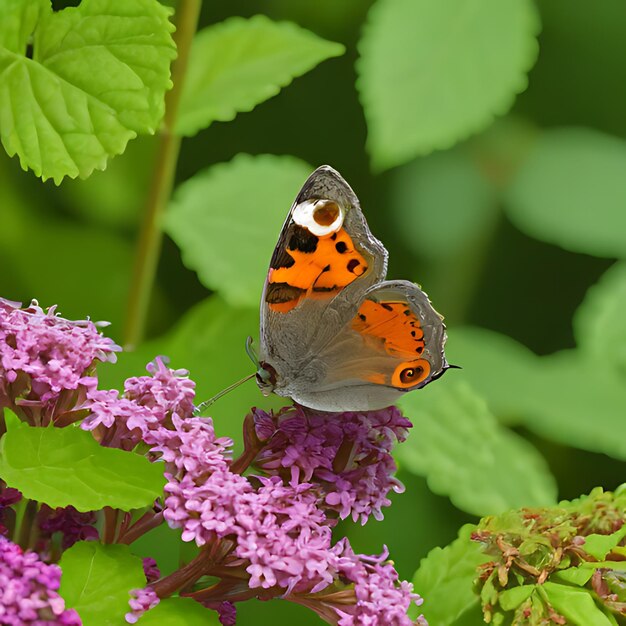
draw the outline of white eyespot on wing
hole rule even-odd
[[[323,199],[311,199],[300,203],[296,206],[292,214],[292,219],[296,224],[305,228],[318,237],[324,237],[336,232],[342,228],[345,215],[344,209],[335,201]]]

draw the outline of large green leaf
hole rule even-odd
[[[399,404],[414,425],[409,440],[397,449],[397,455],[404,468],[426,477],[430,488],[436,493],[448,496],[459,509],[478,515],[496,514],[515,507],[548,505],[556,503],[556,484],[545,462],[533,446],[516,434],[501,426],[489,410],[485,401],[465,383],[432,386],[422,391],[407,395]]]
[[[413,579],[415,591],[424,597],[424,604],[417,610],[413,609],[414,615],[422,610],[430,626],[449,626],[458,618],[478,604],[479,599],[473,588],[473,582],[477,575],[476,569],[478,565],[487,561],[491,558],[482,552],[479,544],[471,541],[470,535],[474,527],[466,524],[461,530],[457,539],[444,548],[434,548],[422,562]]]
[[[233,308],[216,296],[212,296],[191,309],[167,335],[144,343],[135,353],[121,353],[117,365],[104,364],[99,368],[101,385],[121,387],[124,379],[129,376],[141,375],[147,362],[160,354],[170,357],[172,367],[189,369],[191,378],[198,384],[196,389],[198,402],[205,400],[239,379],[253,372],[255,368],[245,353],[245,342],[248,335],[257,337],[259,321],[257,311],[249,308]],[[213,417],[218,435],[232,437],[237,441],[241,441],[242,423],[245,416],[252,406],[279,407],[287,404],[288,400],[276,397],[264,399],[255,383],[252,379],[220,399],[206,411]]]
[[[444,152],[439,152],[415,161],[395,171],[391,208],[393,212],[398,236],[404,239],[405,245],[418,255],[425,255],[438,260],[477,244],[493,229],[493,223],[499,212],[494,187],[481,172],[477,164],[471,158],[468,150],[457,149]]]
[[[619,459],[626,459],[626,422],[623,417],[623,408],[626,404],[626,390],[622,379],[612,373],[605,360],[590,358],[585,350],[569,350],[538,358],[529,350],[509,337],[483,329],[467,327],[451,330],[446,352],[450,361],[463,367],[462,372],[450,372],[437,387],[449,385],[447,378],[454,376],[466,379],[486,399],[489,406],[501,421],[527,427],[544,437],[574,447],[607,454]],[[428,393],[428,386],[424,391],[409,396]],[[615,354],[619,354],[619,347],[615,346]]]
[[[444,3],[433,0],[378,0],[370,11],[359,47],[361,57],[357,65],[359,90],[368,125],[368,149],[377,168],[386,168],[401,164],[420,154],[447,147],[488,125],[494,116],[506,112],[512,105],[515,95],[526,88],[526,73],[535,61],[538,49],[536,37],[540,22],[531,0],[450,0]]]
[[[6,433],[0,440],[0,477],[10,486],[19,489],[27,498],[47,504],[53,508],[71,505],[80,511],[98,510],[106,506],[127,511],[149,505],[161,494],[165,482],[161,464],[149,462],[146,458],[134,453],[100,446],[90,433],[75,427],[59,428],[45,428],[23,425]]]
[[[506,335],[486,329],[468,326],[449,329],[446,351],[449,362],[462,367],[462,372],[449,372],[446,377],[461,377],[469,382],[487,401],[490,408],[502,422],[509,424],[522,422],[523,408],[520,401],[527,392],[523,391],[534,381],[539,358],[526,347]]]
[[[585,353],[601,361],[604,366],[608,365],[626,379],[626,262],[614,264],[602,277],[599,282],[588,291],[584,301],[577,311],[573,322],[578,345]]]
[[[626,460],[626,421],[623,416],[626,405],[626,389],[622,380],[606,371],[606,365],[587,358],[584,352],[577,350],[568,350],[538,359],[534,378],[528,381],[528,385],[517,398],[524,425],[545,437],[566,445],[596,452],[601,452],[618,459]]]
[[[139,621],[140,626],[160,626],[164,625],[171,626],[219,626],[219,622],[216,611],[211,611],[192,599],[179,597],[177,598],[168,598],[163,600],[154,608],[148,611]]]
[[[233,119],[238,112],[250,111],[258,104],[277,94],[296,77],[305,73],[327,58],[339,56],[345,51],[344,46],[324,40],[292,23],[284,22],[274,22],[261,14],[248,19],[235,17],[204,29],[195,36],[192,48],[177,121],[177,131],[185,135],[192,135],[207,127],[214,121],[228,121]]]
[[[296,195],[312,168],[294,157],[265,155],[255,156],[240,154],[231,161],[209,167],[178,187],[168,209],[165,222],[166,230],[181,248],[185,264],[196,271],[204,285],[219,292],[232,305],[257,307],[270,260],[282,224]]]
[[[144,587],[146,582],[141,559],[131,554],[129,548],[123,545],[102,545],[97,542],[90,541],[78,543],[65,551],[59,563],[63,572],[59,591],[69,607],[77,610],[84,626],[122,626],[124,622],[124,614],[130,611],[128,603],[130,598],[129,593],[132,589]]]
[[[567,619],[567,624],[574,626],[611,626],[611,622],[608,618],[595,603],[591,591],[577,587],[559,584],[548,581],[541,586],[552,606]]]
[[[514,180],[506,198],[506,206],[510,219],[526,233],[541,240],[556,244],[566,249],[598,256],[626,258],[626,181],[623,175],[626,165],[626,142],[591,129],[577,128],[547,130],[538,140]]]
[[[0,26],[0,137],[9,156],[18,155],[23,169],[31,169],[45,180],[52,177],[58,184],[64,177],[88,176],[94,169],[104,169],[108,158],[123,152],[128,141],[140,133],[154,133],[162,116],[164,91],[170,87],[169,65],[176,53],[171,35],[173,27],[168,18],[170,11],[156,0],[83,0],[79,6],[53,13],[49,3],[39,0],[0,0],[0,12],[3,16]],[[27,45],[32,36],[32,59],[27,54]]]

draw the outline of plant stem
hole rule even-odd
[[[210,547],[205,546],[195,558],[183,567],[169,575],[150,585],[160,598],[167,597],[182,587],[193,582],[209,570],[213,564],[210,554]]]
[[[175,124],[192,42],[197,26],[202,0],[180,0],[177,12],[177,28],[174,38],[177,48],[178,56],[172,67],[173,88],[165,95],[165,113],[148,197],[139,234],[134,268],[130,289],[124,334],[124,348],[133,349],[143,338],[162,242],[161,218],[171,194],[179,155],[181,138],[175,132]]]
[[[13,530],[12,537],[13,543],[19,543],[21,532],[22,527],[26,511],[27,506],[30,501],[29,499],[23,497],[14,505],[15,517],[15,524]]]

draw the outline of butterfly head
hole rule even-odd
[[[269,396],[275,389],[277,381],[277,373],[273,366],[268,363],[263,362],[259,362],[256,377],[257,383],[264,396]]]

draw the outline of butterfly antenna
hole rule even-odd
[[[201,403],[195,408],[193,412],[194,416],[201,416],[204,411],[216,401],[236,388],[242,384],[256,376],[256,372],[250,374],[238,381],[234,383],[222,390],[214,396],[205,401]]]

